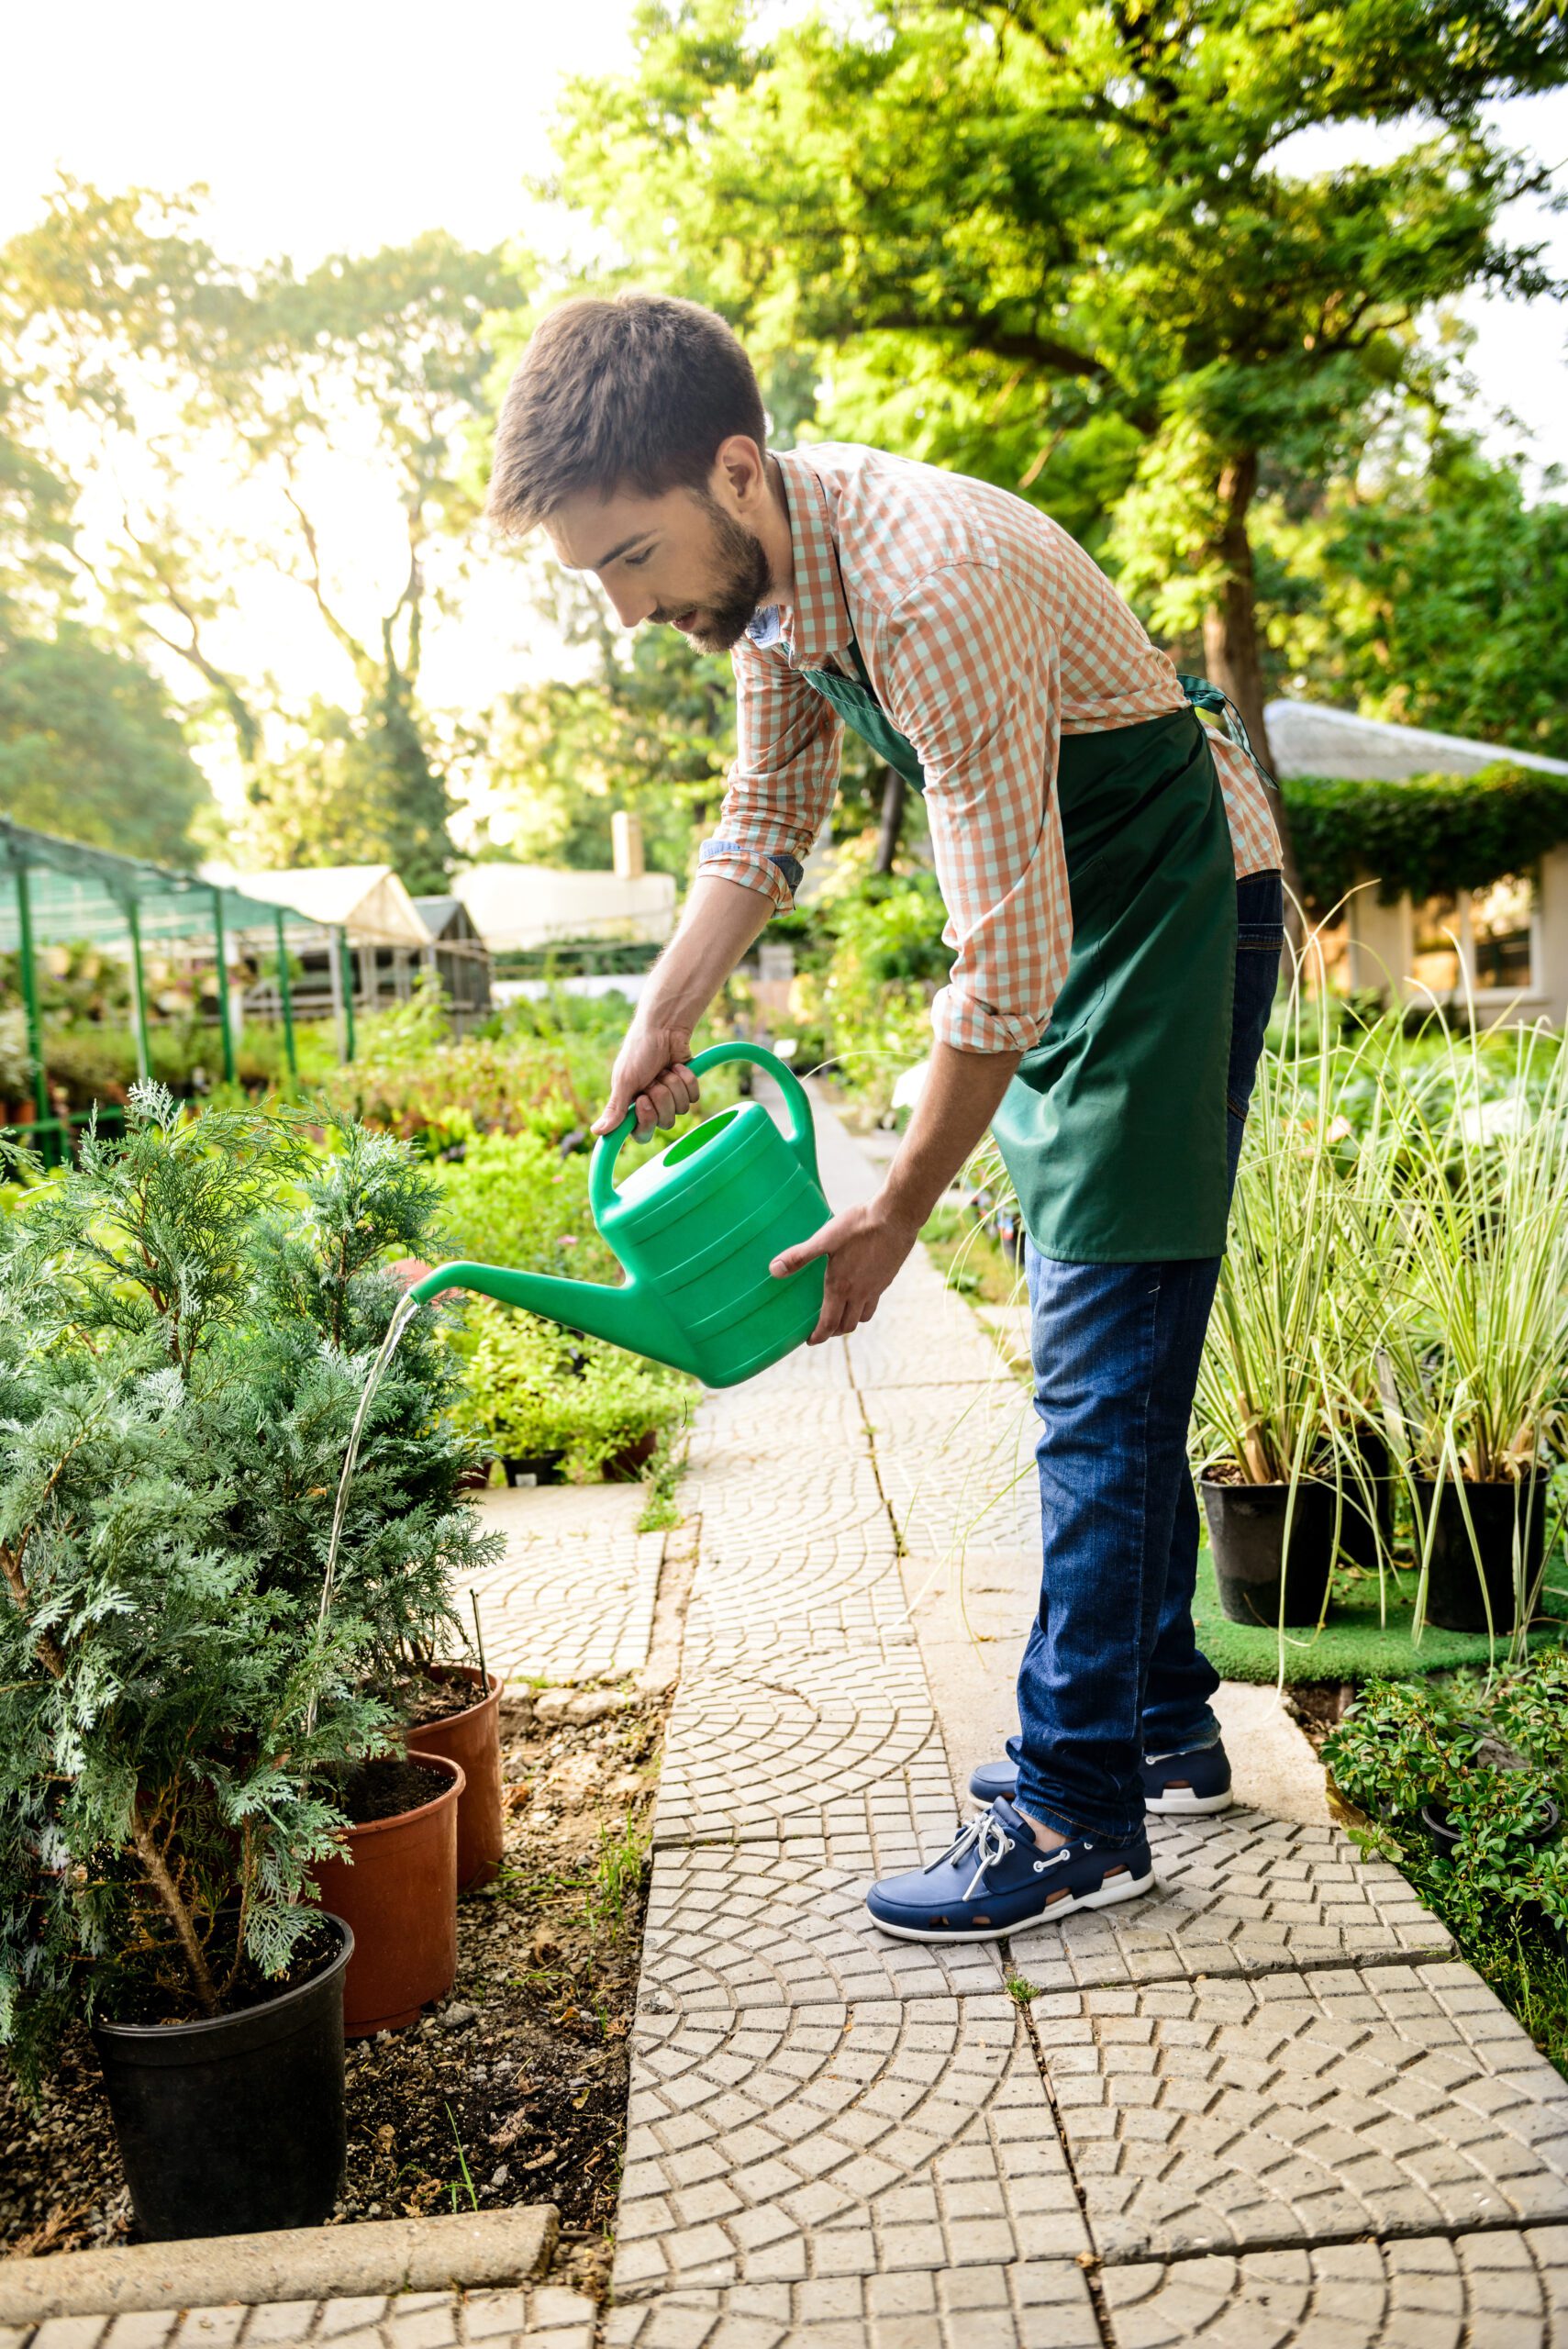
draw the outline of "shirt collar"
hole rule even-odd
[[[794,603],[786,608],[790,657],[796,670],[820,666],[829,654],[847,649],[853,633],[831,530],[827,487],[799,451],[776,455],[788,502],[794,579]]]

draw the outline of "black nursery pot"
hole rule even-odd
[[[562,1464],[566,1457],[562,1449],[547,1451],[527,1455],[502,1455],[507,1486],[528,1487],[560,1485],[564,1481]]]
[[[1515,1630],[1514,1544],[1517,1508],[1526,1587],[1533,1582],[1543,1559],[1548,1477],[1540,1471],[1528,1480],[1464,1485],[1463,1501],[1451,1479],[1439,1486],[1423,1479],[1415,1486],[1421,1526],[1429,1520],[1435,1498],[1437,1514],[1429,1569],[1426,1615],[1434,1627],[1459,1632],[1485,1633],[1489,1598],[1493,1632],[1505,1636]],[[1464,1507],[1468,1507],[1474,1535],[1473,1544],[1465,1522]]]
[[[1347,1470],[1341,1479],[1339,1555],[1346,1564],[1372,1573],[1378,1569],[1380,1542],[1385,1557],[1392,1552],[1393,1517],[1393,1487],[1387,1447],[1383,1439],[1368,1428],[1354,1438],[1365,1483]]]
[[[345,1971],[353,1949],[353,1934],[342,1920],[323,1916],[339,1941],[336,1954],[312,1978],[263,2003],[220,2018],[172,2026],[96,2023],[93,2031],[138,2228],[156,2242],[317,2225],[329,2216],[341,2185],[346,2154],[343,2006]]]
[[[1257,1628],[1315,1626],[1322,1614],[1331,1572],[1334,1518],[1334,1488],[1315,1481],[1301,1482],[1290,1520],[1289,1558],[1284,1557],[1289,1484],[1249,1485],[1204,1481],[1201,1486],[1221,1609],[1229,1620]]]
[[[1462,1832],[1453,1824],[1447,1806],[1440,1801],[1422,1805],[1419,1815],[1421,1824],[1435,1853],[1443,1857],[1451,1856],[1462,1840]],[[1562,1823],[1562,1814],[1557,1805],[1548,1798],[1542,1798],[1540,1825],[1529,1832],[1526,1840],[1534,1846],[1542,1846],[1552,1839]]]

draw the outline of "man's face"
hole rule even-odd
[[[713,496],[683,487],[651,499],[628,491],[605,500],[588,492],[571,498],[549,517],[544,527],[559,561],[571,569],[591,572],[599,579],[622,625],[630,629],[647,621],[675,626],[706,652],[728,651],[769,592],[769,563],[760,538]]]

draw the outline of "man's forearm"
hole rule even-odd
[[[699,875],[692,886],[679,930],[655,966],[638,1001],[637,1022],[639,1027],[689,1037],[716,995],[767,924],[773,907],[763,894],[722,877]]]
[[[929,1072],[909,1127],[884,1185],[882,1205],[895,1221],[916,1230],[924,1225],[941,1196],[980,1142],[1019,1062],[1018,1052],[980,1053],[962,1052],[939,1041],[932,1047]]]

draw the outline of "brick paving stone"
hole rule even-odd
[[[869,1676],[895,1651],[913,1652],[917,1642],[888,1531],[885,1548],[858,1541],[824,1542],[814,1553],[779,1559],[759,1556],[724,1576],[700,1572],[685,1619],[682,1678],[689,1684],[737,1664],[750,1672],[787,1662],[806,1647],[818,1653],[857,1655]]]
[[[883,1298],[873,1319],[858,1328],[847,1341],[851,1375],[862,1393],[877,1395],[967,1381],[986,1382],[999,1372],[1011,1381],[996,1344],[962,1298],[947,1287],[923,1251],[904,1270]]]
[[[1440,1957],[1451,1954],[1451,1937],[1392,1866],[1362,1860],[1338,1828],[1273,1820],[1255,1811],[1240,1809],[1207,1819],[1150,1819],[1149,1827],[1157,1886],[1147,1897],[1103,1911],[1087,1911],[1014,1935],[1008,1944],[1018,1973],[1045,1989],[1144,1982],[1197,1975],[1257,1974],[1381,1956]]]
[[[1099,2349],[1100,2336],[1084,2270],[1070,2260],[957,2268],[951,2272],[851,2276],[794,2285],[740,2286],[720,2290],[671,2292],[655,2299],[620,2303],[606,2313],[605,2349]]]
[[[1008,1997],[997,1996],[720,2010],[639,2020],[635,2040],[629,2132],[617,2229],[616,2295],[632,2300],[674,2289],[784,2285],[1071,2257],[1086,2246],[1081,2216],[1020,2014]]]
[[[175,2336],[180,2349],[232,2349],[250,2311],[243,2304],[230,2303],[223,2306],[186,2310],[183,2314],[181,2329]]]
[[[893,1810],[919,1831],[948,1832],[955,1817],[951,1781],[917,1653],[912,1648],[871,1659],[847,1648],[797,1652],[762,1664],[693,1673],[684,1680],[667,1731],[655,1822],[655,1842],[763,1840],[823,1832],[825,1818],[847,1826]]]
[[[645,1497],[638,1485],[494,1489],[480,1497],[484,1531],[504,1532],[508,1546],[504,1561],[473,1578],[480,1608],[488,1663],[506,1674],[568,1682],[616,1676],[639,1669],[647,1659],[664,1536],[635,1531]],[[459,1604],[466,1618],[466,1588]]]
[[[1041,1996],[1030,2009],[1099,2254],[1117,2262],[1207,2250],[1284,2246],[1338,2233],[1405,2234],[1568,2218],[1568,2086],[1470,1968],[1455,1962],[1296,1973]]]
[[[995,1995],[1004,1987],[1005,1969],[995,1943],[929,1946],[891,1939],[874,1929],[863,1907],[864,1864],[852,1875],[839,1863],[840,1842],[802,1840],[781,1843],[661,1851],[655,1859],[643,1955],[643,2003],[649,2017],[672,2017],[863,1999],[947,1998],[970,1992]],[[890,1842],[884,1858],[890,1867],[915,1863],[914,1839],[906,1828],[904,1850]]]
[[[1559,2226],[1373,2243],[1362,2242],[1106,2268],[1101,2280],[1116,2349],[1563,2349],[1568,2343],[1568,2230]]]

